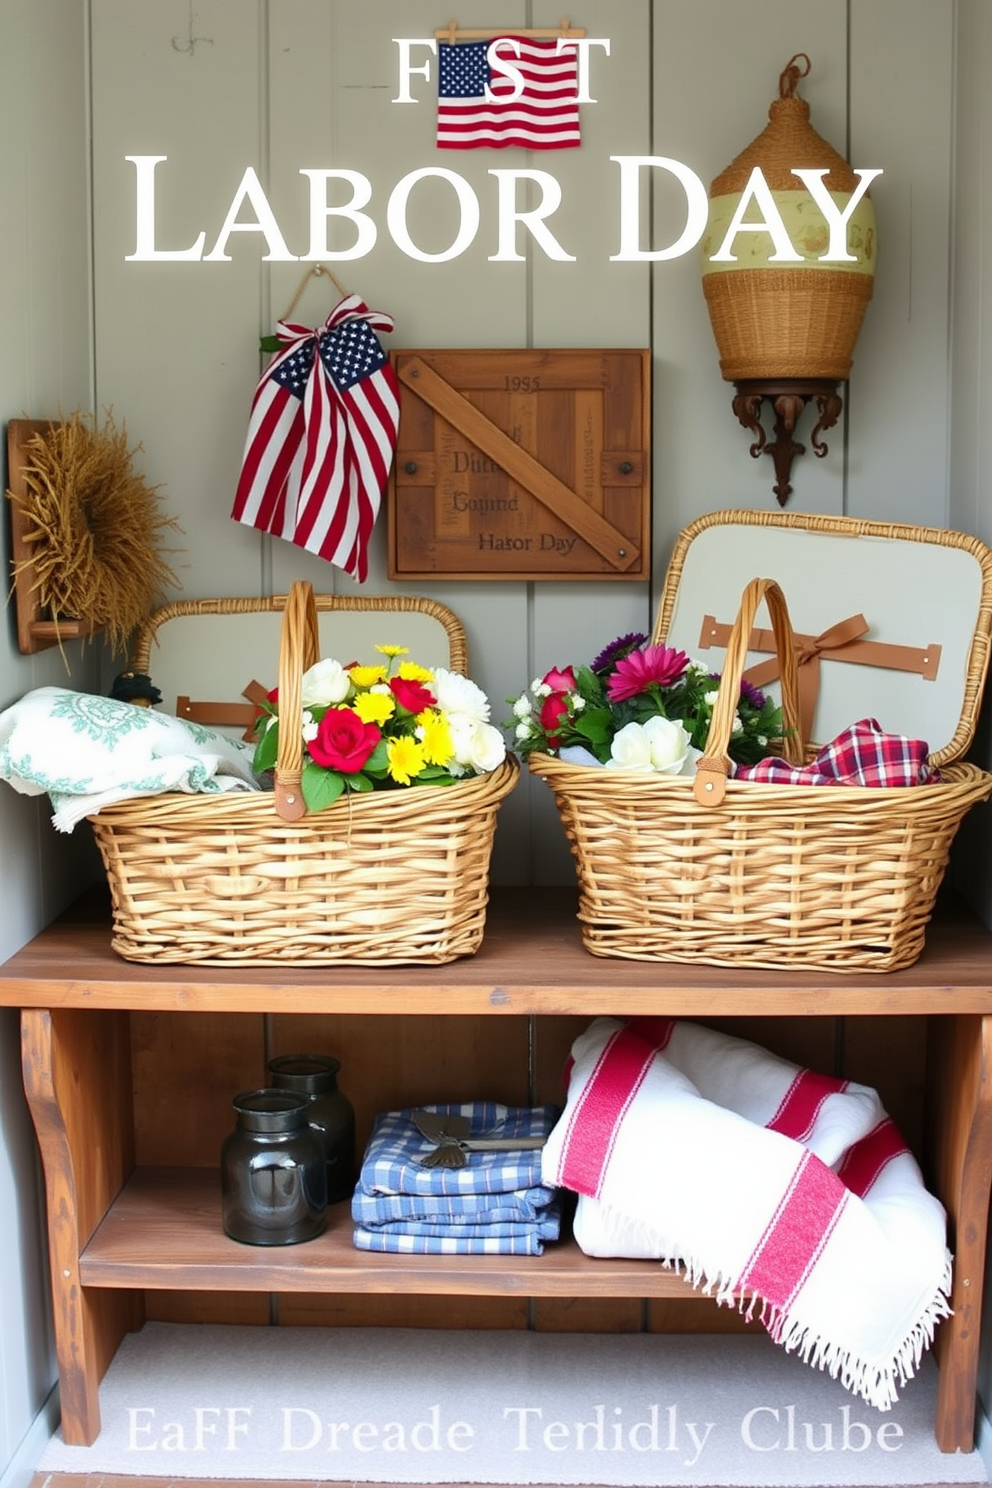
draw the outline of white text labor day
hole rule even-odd
[[[232,261],[227,249],[232,233],[258,233],[266,242],[264,261],[330,262],[365,258],[376,245],[380,228],[371,212],[373,185],[363,173],[345,168],[302,167],[298,173],[309,181],[309,241],[305,253],[294,253],[287,243],[253,166],[246,167],[208,252],[206,228],[186,247],[159,247],[156,211],[156,170],[169,159],[163,155],[127,155],[135,170],[135,250],[126,256],[127,262]],[[675,259],[695,249],[706,229],[710,207],[706,187],[691,167],[669,157],[649,155],[610,155],[617,168],[618,250],[609,256],[612,262],[656,262]],[[482,205],[473,186],[458,172],[439,166],[425,166],[404,175],[385,198],[385,226],[395,246],[409,258],[426,263],[444,263],[459,257],[474,243],[482,222]],[[563,197],[558,178],[544,169],[489,169],[495,183],[496,244],[490,262],[522,262],[519,227],[550,260],[575,263],[576,258],[548,226]],[[804,262],[804,255],[795,249],[760,167],[753,169],[718,250],[710,256],[710,262],[735,262],[734,243],[740,232],[767,232],[774,247],[768,262]],[[641,187],[646,171],[660,171],[675,178],[685,195],[685,225],[673,243],[649,248],[641,248]],[[855,262],[846,242],[848,221],[880,169],[853,169],[859,183],[843,207],[824,185],[825,169],[793,169],[820,210],[829,229],[828,247],[820,262]],[[453,192],[457,225],[449,245],[431,252],[414,242],[408,223],[408,206],[414,193]],[[409,86],[414,73],[430,79],[430,59],[414,67],[411,56],[415,46],[437,51],[434,39],[393,39],[399,50],[399,86],[395,104],[417,104]],[[608,38],[559,39],[559,49],[578,49],[578,102],[596,103],[589,93],[591,47],[611,51]],[[490,64],[519,91],[524,81],[512,61],[513,38],[503,38],[489,47]],[[353,240],[345,249],[328,244],[330,222],[344,223]],[[537,204],[524,209],[517,204],[520,183],[531,183],[540,195]],[[342,183],[352,194],[346,202],[328,203],[331,183]],[[240,220],[247,209],[254,217]]]

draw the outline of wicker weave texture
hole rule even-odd
[[[949,764],[933,784],[907,788],[778,786],[728,780],[709,805],[705,793],[728,762],[727,744],[757,600],[764,593],[784,607],[777,586],[761,579],[748,586],[730,639],[709,737],[696,777],[669,778],[568,764],[551,755],[531,754],[527,763],[552,789],[577,866],[583,942],[594,955],[665,961],[700,961],[719,966],[822,971],[893,971],[918,959],[956,830],[968,808],[992,794],[992,776],[969,764]],[[785,643],[790,629],[776,621],[786,718],[797,717],[796,672]]]
[[[910,965],[918,958],[955,832],[966,810],[992,793],[992,777],[968,764],[946,767],[940,784],[904,789],[763,786],[729,781],[723,805],[711,810],[696,804],[690,779],[634,779],[621,772],[571,766],[549,756],[530,755],[529,765],[551,785],[577,865],[583,942],[596,955],[660,961],[699,961],[718,966],[827,971],[889,971]]]
[[[167,795],[118,803],[90,818],[112,890],[114,949],[127,960],[146,962],[226,962],[293,965],[336,962],[440,964],[475,952],[484,936],[490,858],[498,805],[518,781],[519,767],[511,757],[493,772],[444,786],[411,788],[342,796],[332,807],[312,815],[300,814],[299,778],[300,730],[282,729],[275,794]],[[313,593],[309,584],[293,586],[284,612],[279,665],[280,704],[283,717],[300,711],[300,679],[317,646]]]
[[[747,269],[733,274],[704,276],[703,288],[720,357],[721,376],[727,381],[816,377],[844,382],[850,375],[854,348],[873,289],[873,280],[866,275],[818,270]]]
[[[761,267],[721,273],[704,272],[704,292],[724,380],[812,378],[847,381],[855,347],[874,284],[873,268],[867,263],[851,271],[833,271],[825,267],[779,266],[770,261]],[[824,184],[833,194],[850,195],[860,182],[848,162],[811,127],[808,104],[794,90],[811,69],[808,56],[797,53],[779,76],[780,97],[771,103],[767,127],[710,183],[710,203],[744,192],[757,166],[771,191],[799,193],[807,189],[795,169],[825,170]]]
[[[110,883],[113,906],[113,947],[126,960],[145,962],[228,962],[289,965],[351,961],[380,966],[397,962],[440,964],[477,951],[484,933],[491,847],[498,805],[516,782],[518,766],[509,760],[495,771],[451,786],[376,793],[341,800],[327,810],[290,824],[276,816],[271,796],[165,796],[116,804],[91,819]]]

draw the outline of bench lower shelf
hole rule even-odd
[[[951,1315],[934,1339],[939,1372],[934,1434],[942,1452],[969,1451],[973,1444],[992,1158],[992,945],[987,930],[955,913],[935,924],[922,957],[908,972],[870,978],[723,972],[698,965],[626,963],[583,953],[572,899],[555,892],[512,892],[494,900],[485,944],[476,957],[445,967],[296,969],[129,965],[113,954],[105,918],[84,907],[53,925],[7,962],[0,975],[0,1005],[20,1008],[24,1089],[38,1138],[46,1187],[51,1286],[64,1440],[89,1445],[100,1431],[99,1385],[123,1338],[146,1319],[148,1294],[167,1309],[167,1294],[210,1292],[294,1297],[297,1321],[330,1315],[321,1299],[369,1292],[387,1314],[389,1295],[485,1297],[497,1311],[546,1298],[548,1311],[573,1300],[685,1300],[700,1315],[708,1299],[656,1262],[590,1259],[568,1238],[536,1257],[374,1256],[353,1248],[347,1205],[336,1206],[328,1233],[313,1242],[270,1250],[228,1240],[220,1223],[219,1128],[238,1080],[258,1079],[269,1023],[285,1049],[345,1027],[365,1059],[366,1102],[431,1099],[425,1083],[409,1082],[394,1017],[428,1023],[408,1058],[425,1059],[432,1084],[464,1070],[519,1090],[533,1060],[534,1091],[546,1090],[580,1021],[604,1012],[793,1021],[850,1018],[851,1078],[861,1067],[863,1019],[876,1030],[875,1052],[898,1060],[898,1014],[922,1019],[921,1156],[932,1189],[947,1209],[949,1242],[955,1257]]]
[[[603,1296],[708,1298],[656,1261],[587,1257],[569,1236],[548,1245],[542,1256],[462,1255],[425,1256],[369,1253],[354,1248],[348,1203],[331,1206],[324,1235],[300,1245],[270,1247],[245,1245],[228,1238],[222,1229],[219,1172],[204,1168],[139,1168],[134,1171],[80,1256],[79,1275],[84,1287],[295,1292],[363,1292],[548,1297]]]

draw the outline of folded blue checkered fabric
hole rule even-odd
[[[368,1195],[357,1188],[352,1200],[352,1217],[359,1223],[374,1227],[391,1224],[410,1224],[425,1223],[455,1226],[477,1223],[481,1215],[487,1223],[502,1224],[533,1223],[539,1221],[553,1198],[555,1190],[541,1186],[517,1192],[497,1195],[458,1195],[444,1196]]]
[[[352,1202],[355,1244],[359,1249],[411,1253],[466,1253],[540,1254],[545,1241],[559,1237],[560,1213],[556,1190],[542,1183],[540,1149],[467,1153],[464,1168],[424,1167],[421,1160],[434,1145],[420,1134],[412,1119],[414,1109],[468,1117],[471,1137],[498,1136],[508,1139],[548,1135],[558,1116],[555,1106],[511,1107],[492,1102],[434,1105],[380,1113],[376,1118]]]
[[[398,1222],[372,1227],[356,1226],[353,1235],[355,1247],[367,1251],[413,1254],[488,1254],[541,1255],[545,1242],[558,1240],[560,1232],[561,1208],[560,1194],[554,1193],[537,1222],[431,1224],[420,1222]]]
[[[399,1195],[465,1197],[509,1194],[541,1187],[541,1149],[468,1153],[464,1168],[424,1167],[420,1161],[434,1145],[420,1134],[412,1120],[413,1109],[468,1117],[471,1123],[469,1136],[532,1137],[549,1135],[558,1114],[555,1106],[509,1107],[493,1102],[438,1104],[377,1114],[359,1174],[358,1192],[375,1197]]]

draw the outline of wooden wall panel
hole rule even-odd
[[[98,0],[94,7],[94,262],[99,400],[113,404],[145,447],[146,465],[185,528],[178,576],[187,595],[281,589],[299,575],[328,590],[353,586],[341,572],[286,543],[241,528],[228,517],[259,360],[256,338],[293,299],[306,263],[263,263],[260,233],[232,233],[229,264],[127,264],[134,232],[134,171],[125,154],[167,153],[158,175],[159,242],[181,247],[204,228],[211,243],[245,165],[256,165],[291,252],[309,247],[307,168],[348,168],[368,176],[379,239],[368,256],[334,265],[341,283],[397,318],[390,345],[651,345],[654,371],[654,599],[643,586],[449,583],[417,586],[456,608],[468,628],[473,673],[490,695],[497,722],[509,714],[505,700],[550,665],[590,653],[616,633],[649,625],[673,537],[686,522],[715,506],[772,506],[770,460],[752,460],[723,382],[699,280],[698,253],[655,265],[610,263],[619,236],[618,169],[610,155],[647,153],[680,160],[706,183],[763,127],[781,66],[799,49],[810,53],[814,69],[803,87],[817,129],[845,150],[849,104],[854,153],[886,158],[876,206],[891,226],[851,388],[851,442],[845,465],[845,428],[834,430],[826,460],[800,459],[791,508],[941,520],[943,494],[926,495],[939,479],[946,256],[930,250],[946,219],[950,26],[938,8],[912,0],[914,25],[895,24],[894,0],[851,7],[851,75],[848,79],[848,7],[840,0],[802,7],[769,0],[744,28],[733,0],[660,5],[593,2],[582,24],[611,41],[611,57],[592,53],[593,104],[583,106],[583,147],[540,158],[517,151],[438,152],[433,146],[435,77],[411,80],[416,104],[399,104],[396,36],[431,36],[438,17],[423,0],[381,0],[373,15],[355,0],[289,0],[277,6],[205,0],[191,16],[180,0],[136,7],[125,0]],[[480,200],[481,226],[472,247],[449,263],[418,263],[399,250],[386,229],[386,201],[400,176],[426,165],[458,171]],[[549,794],[525,778],[502,810],[493,874],[499,882],[571,882],[572,866]],[[530,240],[521,263],[496,263],[496,185],[491,169],[548,169],[561,184],[562,202],[549,224],[575,262],[553,262]],[[450,188],[436,181],[414,191],[410,232],[432,252],[452,230]],[[671,243],[684,221],[684,196],[666,174],[653,171],[650,194],[651,245]],[[308,286],[299,314],[319,322],[337,295],[326,280]],[[506,25],[556,21],[550,6],[517,0],[502,14]],[[367,593],[386,589],[382,530],[375,535]],[[464,26],[492,21],[480,0],[458,17]],[[354,229],[336,222],[331,245],[346,252]],[[915,106],[937,71],[934,110]],[[735,46],[713,50],[710,38],[733,31]],[[911,195],[916,214],[907,235],[903,204]],[[900,417],[912,383],[914,416]]]
[[[850,145],[852,164],[885,168],[872,189],[878,232],[878,280],[856,351],[849,392],[847,513],[854,516],[941,526],[949,525],[948,450],[950,408],[947,357],[951,236],[948,231],[951,199],[953,34],[946,9],[920,0],[878,0],[870,5],[854,5],[851,14]]]
[[[529,1327],[528,1299],[460,1295],[455,1306],[447,1298],[434,1296],[369,1294],[365,1295],[287,1293],[273,1298],[276,1322],[281,1326],[385,1327],[483,1329]]]
[[[265,1085],[264,1019],[260,1015],[134,1012],[131,1016],[131,1032],[135,1125],[136,1163],[219,1167],[221,1144],[236,1123],[231,1101],[236,1093]]]
[[[987,415],[992,345],[992,300],[986,288],[992,274],[992,192],[988,187],[988,153],[992,132],[992,104],[986,82],[992,54],[992,14],[982,0],[962,0],[956,7],[957,34],[953,124],[955,149],[953,191],[951,364],[948,511],[948,525],[978,534],[985,542],[992,542],[992,496],[988,474],[992,461],[992,427]],[[951,868],[953,880],[988,925],[992,923],[992,807],[987,802],[969,812],[956,841]],[[992,766],[992,718],[985,706],[972,758],[986,768]],[[992,1400],[992,1378],[983,1398]]]
[[[208,1292],[198,1291],[184,1292],[148,1290],[144,1294],[145,1316],[148,1321],[187,1323],[245,1324],[265,1327],[270,1323],[272,1304],[269,1294],[256,1292],[239,1293],[230,1291]]]
[[[651,346],[651,271],[647,264],[620,264],[609,261],[619,248],[619,168],[610,156],[650,154],[651,85],[649,48],[644,44],[650,31],[651,6],[643,0],[621,6],[598,0],[585,8],[581,21],[590,37],[610,38],[610,56],[598,48],[590,48],[590,95],[597,101],[581,106],[582,147],[540,160],[535,152],[532,164],[551,170],[562,187],[562,204],[549,223],[576,263],[553,262],[538,247],[528,249],[533,286],[531,335],[534,346]],[[512,689],[515,693],[549,668],[592,659],[615,637],[637,630],[650,632],[650,584],[608,584],[549,583],[534,585],[526,664],[519,665]],[[574,881],[572,861],[551,795],[543,782],[528,780],[533,880],[542,884]],[[560,17],[551,4],[535,5],[535,25],[556,25]],[[653,524],[666,497],[654,479],[652,493]]]
[[[770,103],[778,96],[778,76],[795,52],[807,52],[814,68],[800,90],[810,106],[813,126],[839,150],[845,150],[847,7],[843,0],[797,5],[789,0],[768,0],[742,24],[742,12],[734,0],[699,0],[676,9],[655,6],[653,45],[654,154],[689,164],[706,186],[766,126]],[[724,507],[776,509],[770,459],[749,457],[750,438],[732,414],[733,383],[724,383],[700,282],[699,251],[656,265],[653,271],[653,341],[655,356],[655,521],[656,589],[677,531],[703,512]],[[791,510],[836,513],[843,510],[843,431],[833,430],[829,456],[819,461],[808,452],[796,462]],[[659,247],[674,242],[685,223],[685,205],[681,189],[662,182],[655,193],[654,236]],[[713,37],[733,38],[732,45],[713,46]]]
[[[129,0],[100,0],[93,9],[94,296],[96,309],[97,402],[113,407],[134,441],[142,442],[147,479],[161,486],[163,509],[181,519],[175,568],[185,598],[255,593],[260,583],[259,535],[230,521],[229,513],[244,443],[249,403],[258,373],[258,288],[263,247],[258,233],[233,233],[228,244],[232,262],[125,262],[135,248],[136,175],[127,155],[167,155],[157,169],[157,247],[175,250],[189,247],[203,230],[210,253],[247,166],[260,167],[262,0],[215,0],[192,8],[182,0],[135,5]]]
[[[0,192],[4,205],[3,273],[0,277],[0,322],[4,326],[0,376],[2,418],[44,417],[92,403],[92,306],[89,294],[86,99],[86,11],[76,0],[6,0],[0,9]],[[5,1472],[43,1406],[55,1378],[46,1253],[38,1238],[44,1233],[44,1203],[34,1134],[23,1098],[18,1012],[9,1009],[0,1020],[0,1141],[6,1158],[0,1168],[0,1266],[4,1279],[4,1315],[0,1338],[0,1472]],[[52,829],[48,799],[22,797],[0,786],[0,958],[11,955],[59,913],[98,872],[83,830],[68,839]],[[0,644],[0,707],[6,707],[31,688],[46,685],[99,687],[100,648],[75,644],[32,658],[18,654],[12,606],[8,608]],[[0,551],[7,596],[11,550],[8,501],[1,502]]]
[[[515,1105],[528,1103],[528,1020],[524,1018],[477,1019],[458,1017],[375,1017],[275,1015],[268,1017],[267,1057],[298,1052],[323,1053],[339,1058],[342,1066],[337,1083],[355,1106],[359,1154],[364,1150],[376,1112],[421,1104],[486,1099]]]

